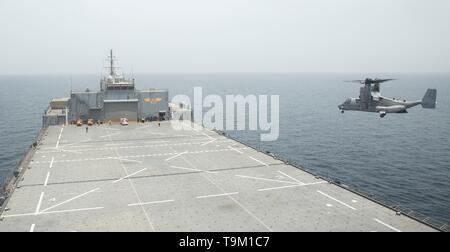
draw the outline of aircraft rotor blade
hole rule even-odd
[[[390,81],[397,80],[395,79],[377,79],[379,78],[373,79],[368,78],[364,80],[348,80],[343,82],[354,83],[367,84],[369,85],[374,84],[378,84]]]
[[[364,80],[348,80],[343,82],[352,83],[357,83],[364,84]]]
[[[395,80],[397,79],[376,79],[372,81],[374,82],[372,83],[379,83],[377,84],[381,83]]]

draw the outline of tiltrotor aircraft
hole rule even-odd
[[[346,81],[348,82],[359,83],[363,85],[360,89],[360,94],[359,98],[348,98],[345,102],[338,106],[342,113],[346,110],[373,112],[379,113],[381,118],[385,117],[387,113],[407,113],[407,109],[421,104],[423,108],[428,108],[432,109],[436,107],[436,103],[437,89],[428,89],[425,94],[422,100],[414,101],[410,101],[394,98],[392,99],[381,96],[380,91],[380,85],[381,83],[394,80],[395,79],[372,79],[368,78],[364,80],[360,80]]]

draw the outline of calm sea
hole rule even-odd
[[[258,132],[240,131],[229,132],[234,136],[250,144],[283,156],[319,174],[334,178],[344,183],[385,199],[396,202],[404,206],[450,224],[450,148],[450,75],[407,75],[403,74],[384,76],[398,79],[397,81],[384,84],[381,91],[384,96],[414,99],[421,99],[428,87],[438,88],[438,107],[434,110],[427,110],[417,107],[410,110],[408,114],[388,114],[383,120],[375,113],[346,112],[343,116],[338,110],[337,106],[350,96],[358,96],[359,85],[344,83],[344,80],[364,77],[359,75],[315,74],[172,74],[164,75],[136,75],[136,84],[138,89],[155,87],[168,89],[171,97],[177,94],[193,95],[193,86],[201,86],[205,95],[210,94],[224,95],[229,94],[280,94],[280,138],[273,142],[260,142]],[[1,120],[0,149],[0,182],[9,174],[25,150],[32,142],[41,126],[41,117],[51,98],[67,96],[70,90],[98,89],[99,76],[91,75],[82,75],[72,76],[72,85],[69,76],[0,76],[0,116]]]

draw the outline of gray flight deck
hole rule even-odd
[[[175,131],[166,120],[159,128],[158,123],[132,124],[128,126],[112,125],[90,126],[87,134],[84,126],[49,126],[23,177],[7,204],[7,210],[1,214],[0,231],[225,231],[431,231],[435,229],[349,191],[221,135],[205,129]]]

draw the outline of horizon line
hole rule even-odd
[[[396,75],[394,74],[403,75],[450,75],[450,72],[325,72],[327,71],[321,72],[250,72],[252,71],[244,72],[235,72],[231,71],[227,72],[222,72],[136,72],[132,74],[123,74],[127,77],[141,75],[246,75],[250,74],[269,75]],[[91,75],[102,76],[105,74],[93,73],[86,72],[84,73],[77,72],[75,73],[0,73],[0,76],[66,76],[87,75]]]

